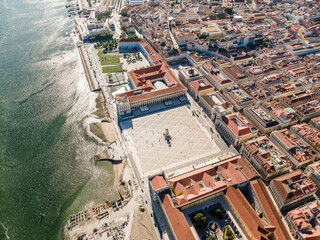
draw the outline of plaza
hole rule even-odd
[[[123,132],[133,156],[136,165],[142,176],[147,176],[161,171],[170,170],[206,160],[221,154],[221,149],[216,145],[215,141],[206,130],[201,127],[196,119],[187,107],[184,106],[154,114],[130,120],[132,124],[130,128],[126,128]],[[167,128],[171,138],[169,141],[163,136]]]

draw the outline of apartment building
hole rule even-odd
[[[288,212],[285,218],[295,238],[299,240],[305,240],[320,239],[320,231],[319,233],[320,225],[320,204],[318,200],[313,201],[298,207]]]
[[[258,132],[258,129],[245,117],[241,114],[241,113],[238,112],[230,114],[229,115],[221,116],[221,118],[216,118],[215,123],[217,129],[222,136],[231,144],[235,146],[241,146],[242,143],[257,136]]]
[[[268,181],[275,177],[288,172],[291,168],[292,164],[288,157],[272,142],[271,142],[267,136],[261,136],[254,139],[244,142],[240,151],[243,156],[247,158],[250,163],[255,167],[265,181]]]
[[[320,152],[320,130],[316,128],[309,124],[305,123],[300,123],[302,124],[297,124],[292,126],[290,129],[290,131],[294,132],[297,136],[301,138],[308,143],[316,150],[319,152]]]
[[[199,100],[199,99],[202,95],[214,93],[214,88],[207,79],[203,78],[202,79],[196,80],[189,83],[188,87],[190,94],[194,99]]]
[[[274,179],[270,182],[269,188],[276,203],[279,209],[283,209],[291,207],[298,206],[303,202],[313,197],[313,195],[317,189],[316,184],[302,172],[303,171],[299,169],[295,171],[278,177]]]
[[[215,88],[219,90],[219,91],[225,88],[232,86],[234,83],[228,76],[213,66],[211,63],[207,62],[202,65],[202,68],[204,71],[208,80],[212,83]]]
[[[243,113],[255,124],[260,131],[262,133],[266,133],[279,129],[280,127],[279,123],[272,117],[272,115],[268,113],[265,109],[260,106],[256,106],[252,107],[249,107],[244,109]]]
[[[219,92],[213,92],[212,94],[208,94],[202,95],[200,97],[199,102],[209,115],[212,120],[215,120],[218,116],[220,119],[222,115],[227,115],[232,113],[233,112],[233,108],[232,104],[225,99],[223,95]]]
[[[247,93],[237,85],[232,85],[232,86],[227,88],[223,90],[223,94],[233,105],[235,110],[238,111],[242,110],[244,108],[254,104],[254,99]]]
[[[279,123],[281,128],[284,128],[297,123],[298,119],[296,115],[296,111],[290,107],[286,107],[282,102],[275,100],[271,100],[273,101],[266,101],[261,104],[262,107],[269,113],[270,113],[273,118]]]
[[[319,155],[311,146],[292,132],[287,129],[283,129],[278,131],[273,131],[270,136],[270,138],[287,156],[291,161],[293,164],[295,168],[300,168],[318,159]]]

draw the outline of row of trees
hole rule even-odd
[[[97,42],[94,46],[96,49],[101,48],[106,48],[104,49],[109,50],[116,49],[118,46],[118,41],[115,39],[110,39],[112,40],[108,40]]]
[[[102,14],[97,15],[96,18],[98,21],[103,20],[104,21],[111,16],[112,12],[113,11],[108,10],[110,11],[107,11]]]
[[[111,33],[100,33],[96,34],[92,36],[91,36],[87,39],[91,42],[100,41],[107,40],[111,40],[113,36],[113,34]]]
[[[120,38],[123,39],[139,39],[139,37],[135,34],[127,34],[127,35],[123,33],[124,34],[121,34]]]

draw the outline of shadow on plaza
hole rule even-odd
[[[133,119],[144,117],[155,114],[159,114],[158,115],[162,112],[170,110],[176,108],[184,106],[188,106],[190,104],[189,101],[182,101],[178,98],[174,98],[176,99],[171,99],[167,101],[170,102],[170,105],[166,105],[164,102],[160,102],[155,104],[147,105],[147,110],[142,111],[141,108],[137,108],[132,110],[130,114],[119,117],[118,122],[121,131],[128,129],[133,129]]]

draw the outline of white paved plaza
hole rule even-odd
[[[186,165],[197,162],[202,161],[221,153],[219,148],[206,130],[202,130],[196,119],[192,115],[189,109],[188,110],[185,106],[158,113],[132,120],[132,127],[122,131],[132,152],[135,163],[144,177],[158,171],[176,167],[182,165]],[[172,138],[170,148],[163,134],[167,127]]]

